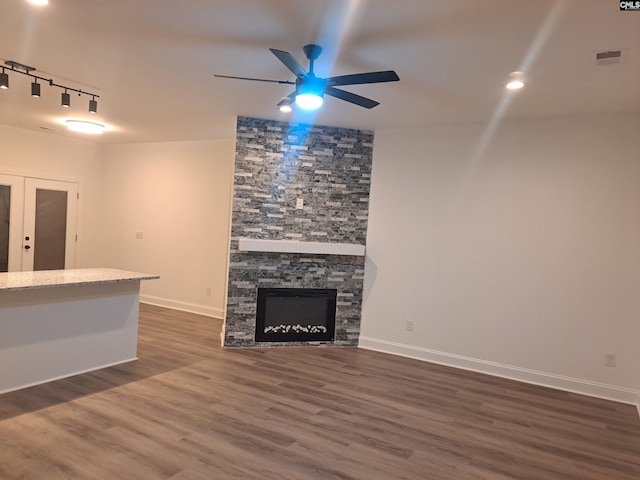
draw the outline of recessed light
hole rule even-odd
[[[40,5],[45,5],[49,3],[48,0],[28,0],[28,2],[33,4]]]
[[[506,84],[506,88],[510,90],[517,90],[523,88],[525,84],[523,72],[516,71],[509,74],[508,80]]]
[[[520,80],[513,80],[506,84],[506,88],[512,90],[516,90],[521,88],[524,87],[524,82]]]

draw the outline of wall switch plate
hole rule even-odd
[[[303,209],[304,207],[304,199],[300,198],[297,198],[296,203],[296,209]]]
[[[615,353],[605,353],[605,366],[611,367],[615,367],[616,366],[617,358]]]
[[[406,323],[405,327],[406,331],[413,331],[414,327],[414,323],[412,319],[406,319]]]
[[[139,240],[144,238],[144,236],[143,232],[136,232],[135,237],[135,238]]]

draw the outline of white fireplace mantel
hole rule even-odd
[[[281,240],[265,240],[249,238],[239,238],[239,251],[246,252],[262,252],[283,253],[306,254],[365,256],[365,245],[342,243],[308,242]]]

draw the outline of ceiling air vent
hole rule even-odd
[[[610,51],[596,52],[596,64],[599,66],[617,64],[621,63],[622,59],[622,50],[608,50]]]

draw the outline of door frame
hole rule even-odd
[[[22,240],[24,217],[24,189],[25,177],[19,175],[0,173],[0,184],[11,186],[11,195],[9,233],[8,272],[17,271],[21,271],[23,246]]]

